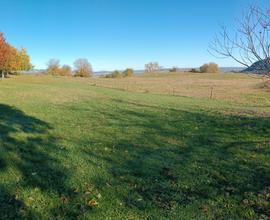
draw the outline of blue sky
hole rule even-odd
[[[23,46],[27,49],[36,68],[45,68],[47,61],[51,58],[59,58],[62,64],[72,65],[76,58],[87,58],[91,63],[95,71],[121,69],[129,67],[141,70],[146,62],[157,61],[164,67],[176,66],[181,67],[196,67],[206,62],[213,61],[218,63],[222,66],[239,66],[230,60],[218,59],[213,57],[207,52],[208,46],[214,35],[219,29],[219,24],[225,24],[231,27],[249,4],[258,3],[262,5],[266,4],[267,0],[156,0],[0,0],[1,9],[0,18],[0,31],[4,32],[7,39],[11,44],[17,47]]]

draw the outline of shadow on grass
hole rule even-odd
[[[106,120],[105,126],[112,129],[101,130],[97,132],[103,133],[103,137],[94,141],[103,143],[106,147],[107,151],[87,149],[82,150],[91,158],[95,158],[106,163],[109,175],[107,179],[100,177],[96,179],[96,186],[105,191],[110,191],[128,207],[140,211],[159,210],[164,217],[173,213],[188,212],[192,213],[191,218],[207,217],[214,218],[243,218],[270,217],[269,205],[270,181],[270,137],[270,118],[262,118],[233,116],[203,112],[190,112],[173,109],[138,105],[134,103],[116,102],[118,108],[99,112]],[[104,141],[109,136],[114,137],[112,141]]]
[[[61,165],[58,160],[54,158],[53,153],[57,152],[56,139],[50,134],[51,126],[45,122],[28,115],[17,109],[6,105],[0,104],[0,155],[0,219],[41,218],[44,213],[36,212],[33,207],[40,205],[37,197],[46,194],[60,198],[63,194],[67,197],[72,195],[72,191],[64,184],[67,177],[67,172]],[[59,207],[52,208],[51,215],[56,217],[63,214],[61,211],[61,202],[59,198]],[[41,192],[37,195],[34,193]],[[42,207],[45,209],[49,207]]]

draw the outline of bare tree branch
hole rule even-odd
[[[216,57],[225,58],[230,58],[242,65],[246,67],[254,67],[253,73],[254,72],[270,77],[270,8],[263,9],[257,6],[250,6],[248,10],[244,15],[242,19],[238,23],[238,27],[234,32],[234,36],[229,32],[225,26],[222,26],[220,33],[216,34],[215,38],[211,43],[209,47],[209,52]]]

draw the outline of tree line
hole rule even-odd
[[[81,58],[82,59],[77,59],[74,63],[74,67],[72,70],[72,66],[66,65],[61,66],[60,64],[60,60],[56,59],[50,59],[47,64],[46,74],[51,75],[64,76],[85,77],[92,77],[93,73],[93,71],[92,67],[90,63],[87,59]],[[105,75],[105,78],[119,78],[130,77],[134,75],[134,71],[132,68],[128,68],[122,72],[116,70],[109,74]]]
[[[30,70],[34,67],[33,66],[30,62],[30,58],[25,48],[17,49],[9,44],[6,40],[3,33],[0,32],[0,71],[1,77],[5,77],[9,75],[10,74],[16,74],[20,72],[21,71],[26,71]]]
[[[218,64],[211,62],[210,63],[206,63],[199,67],[199,69],[194,68],[190,69],[190,71],[188,72],[199,73],[219,73],[220,71]],[[145,73],[149,73],[158,72],[162,70],[162,68],[159,64],[158,62],[151,62],[146,64],[145,65]],[[169,68],[169,72],[181,72],[181,71],[177,66],[176,68],[175,66],[170,69]]]
[[[67,65],[63,65],[63,66],[60,65],[60,61],[57,59],[50,59],[47,64],[47,68],[46,73],[50,75],[68,76],[83,77],[91,77],[93,74],[92,66],[88,60],[84,58],[79,58],[81,59],[77,59],[74,63],[74,72],[71,67],[72,66]]]
[[[27,71],[32,70],[33,66],[30,62],[30,57],[27,53],[25,48],[18,49],[10,45],[6,40],[3,33],[0,32],[0,73],[1,77],[5,77],[11,74],[17,74],[23,71]],[[77,59],[74,63],[74,68],[68,65],[61,66],[59,59],[50,59],[47,64],[46,73],[50,75],[68,76],[83,77],[90,77],[93,75],[93,71],[92,66],[88,60],[84,58],[80,58],[82,59]],[[128,67],[125,71],[121,72],[117,70],[105,76],[107,78],[118,78],[129,77],[134,75],[134,70]],[[219,65],[212,63],[202,65],[200,68],[200,72],[205,72],[214,73],[219,71],[218,66]],[[157,72],[162,69],[158,62],[150,62],[145,65],[145,73]],[[169,72],[176,72],[178,71],[177,67],[173,67]]]
[[[130,77],[134,75],[134,70],[131,68],[127,68],[127,69],[122,72],[121,72],[117,70],[116,70],[109,74],[105,75],[105,78],[119,78]]]

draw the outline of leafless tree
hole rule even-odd
[[[147,64],[145,64],[145,72],[152,72],[159,71],[161,68],[158,63],[159,62],[151,62]]]
[[[93,70],[92,72],[92,67],[88,60],[86,59],[77,59],[74,63],[75,71],[75,75],[73,76],[84,77],[91,77]]]
[[[50,59],[47,64],[47,73],[49,74],[53,74],[51,75],[57,74],[58,71],[60,67],[60,61],[57,59]]]
[[[210,46],[209,52],[217,57],[226,58],[231,58],[240,64],[246,67],[247,69],[260,74],[270,77],[270,7],[264,8],[257,6],[250,6],[248,10],[244,13],[243,17],[239,20],[237,28],[233,31],[229,30],[224,26],[222,26],[220,33],[218,33],[213,41]]]

